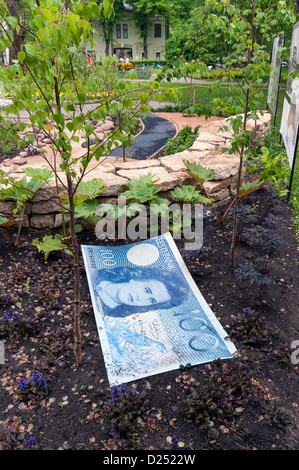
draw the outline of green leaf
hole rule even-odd
[[[188,170],[184,170],[191,176],[192,176],[202,184],[203,183],[212,179],[213,178],[213,174],[210,168],[206,168],[201,165],[199,163],[191,162],[187,161],[189,160],[184,160],[184,164],[187,166]]]
[[[53,177],[53,173],[49,170],[47,169],[43,169],[27,167],[26,169],[25,167],[25,172],[27,175],[27,176],[40,179],[45,180],[45,181]]]
[[[258,190],[266,184],[266,181],[261,181],[260,176],[256,176],[252,178],[249,178],[251,179],[246,178],[242,180],[239,189],[239,198],[242,198],[249,194],[250,194]],[[237,192],[237,187],[235,186],[236,187],[232,189],[232,191],[235,195]]]
[[[36,52],[34,46],[30,44],[25,44],[26,54],[29,56],[35,56]]]
[[[22,62],[24,61],[26,56],[24,51],[20,51],[18,54],[18,59],[21,63]]]
[[[194,186],[190,185],[183,185],[182,187],[178,187],[174,189],[171,193],[173,196],[185,202],[188,202],[192,204],[197,203],[207,204],[211,204],[212,202],[211,200],[201,195],[201,194]]]
[[[85,219],[96,214],[95,213],[98,203],[96,199],[87,199],[77,206],[76,205],[74,213],[75,217],[76,218],[81,218]]]
[[[15,29],[18,23],[17,18],[11,16],[7,16],[6,19],[7,23],[13,28],[11,29]]]
[[[41,15],[36,15],[34,18],[34,23],[36,24],[37,28],[41,29],[45,27],[48,23],[48,19]]]
[[[38,248],[39,252],[44,252],[44,258],[46,261],[48,257],[51,252],[56,251],[63,251],[63,250],[68,254],[73,255],[72,251],[68,246],[68,245],[63,242],[64,239],[62,235],[58,234],[54,234],[56,235],[53,237],[49,235],[43,237],[43,241],[41,242],[37,239],[33,240],[32,244]]]
[[[7,228],[11,226],[16,224],[18,222],[22,220],[23,219],[18,218],[11,220],[9,220],[1,216],[0,217],[0,226],[4,228]]]
[[[46,183],[46,182],[40,179],[36,178],[31,178],[28,182],[26,178],[22,178],[17,184],[19,190],[23,192],[22,197],[24,201],[25,201],[32,198],[37,191],[43,187]]]
[[[105,184],[104,184],[103,180],[99,179],[93,179],[93,180],[85,182],[80,182],[77,189],[77,194],[87,196],[90,198],[94,198],[96,197],[103,192],[106,188]]]
[[[126,185],[129,189],[121,194],[123,197],[137,201],[141,203],[152,200],[159,190],[153,183],[158,180],[153,181],[154,176],[150,173],[141,176],[137,179],[130,180]]]
[[[102,217],[106,214],[108,214],[114,218],[116,221],[118,217],[119,208],[116,204],[108,203],[103,203],[99,205],[96,210],[95,213],[96,216]]]
[[[90,134],[94,132],[94,128],[91,122],[86,122],[85,125],[86,136],[92,135]]]

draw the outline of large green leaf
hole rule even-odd
[[[77,189],[77,194],[80,195],[84,196],[88,196],[88,198],[94,198],[96,197],[103,192],[106,188],[105,184],[102,179],[93,179],[93,180],[85,182],[80,182]]]
[[[143,203],[149,201],[151,201],[154,197],[160,190],[153,184],[158,180],[153,181],[154,176],[150,172],[149,174],[143,175],[136,179],[131,180],[126,183],[129,189],[122,193],[122,196],[126,197],[127,199],[131,199]]]
[[[211,180],[213,178],[213,174],[210,168],[206,168],[201,165],[198,163],[194,162],[190,162],[187,160],[183,160],[185,165],[187,166],[188,170],[185,170],[188,174],[192,176],[196,179],[202,184],[207,181]]]
[[[47,180],[53,177],[53,172],[47,169],[35,168],[27,167],[26,169],[25,167],[25,172],[27,175],[27,176],[36,178],[44,180]]]
[[[46,261],[48,257],[51,252],[56,251],[63,251],[63,250],[68,254],[73,255],[72,251],[68,246],[68,245],[63,242],[64,238],[63,236],[59,234],[55,234],[55,236],[53,237],[49,235],[43,237],[43,241],[41,242],[37,239],[33,240],[32,244],[38,248],[39,252],[44,252],[44,258]]]
[[[192,204],[197,203],[207,204],[211,204],[213,201],[201,195],[201,194],[194,186],[190,185],[183,185],[182,187],[178,187],[173,190],[171,194],[175,197],[185,202],[188,202]]]
[[[25,177],[18,181],[12,178],[9,179],[9,183],[11,183],[11,186],[6,188],[1,188],[1,192],[5,197],[9,197],[16,200],[19,208],[27,201],[33,197],[36,192],[46,184],[46,182],[40,179],[36,178],[32,178],[28,180]]]
[[[4,217],[0,216],[0,227],[7,228],[13,225],[14,225],[22,219],[17,218],[13,220],[9,220]]]
[[[95,211],[98,205],[98,203],[96,199],[87,199],[80,204],[75,207],[75,212],[74,210],[75,218],[82,218],[86,219],[87,218],[95,215]]]
[[[247,178],[241,180],[241,182],[239,190],[239,198],[242,198],[258,190],[265,185],[266,181],[262,181],[259,176],[256,176],[249,179]],[[236,194],[237,190],[236,185],[232,190],[232,192]]]

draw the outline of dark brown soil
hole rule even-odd
[[[0,163],[5,160],[7,159],[11,159],[18,155],[19,155],[20,151],[19,149],[15,149],[13,150],[8,154],[6,154],[4,153],[2,148],[0,148]]]
[[[151,451],[176,448],[191,452],[197,450],[298,450],[298,365],[291,360],[292,342],[299,340],[298,283],[298,246],[292,226],[292,210],[286,202],[276,197],[276,193],[268,186],[246,198],[247,216],[238,224],[243,230],[237,242],[235,265],[252,265],[271,278],[271,284],[263,287],[237,280],[229,261],[232,220],[231,214],[219,226],[213,214],[204,221],[204,248],[199,253],[185,253],[183,240],[178,246],[193,277],[203,295],[237,347],[238,353],[234,359],[174,371],[127,384],[127,396],[117,401],[112,401],[94,317],[82,257],[81,262],[81,316],[83,365],[77,368],[73,348],[72,317],[73,287],[71,262],[61,254],[51,254],[46,263],[31,242],[34,237],[43,238],[44,233],[23,230],[18,248],[10,246],[2,236],[0,242],[0,338],[5,344],[5,364],[0,366],[1,398],[0,448],[15,449],[20,445],[27,449],[29,439],[34,438],[32,449],[112,450],[131,449]],[[286,244],[271,250],[244,238],[245,227],[266,226]],[[20,394],[19,380],[30,377],[33,370],[38,370],[47,380],[47,389],[39,394],[35,391],[26,399]],[[104,244],[96,239],[93,231],[84,230],[79,236],[81,244]],[[3,320],[10,308],[21,317],[16,320]],[[127,406],[126,416],[131,412],[129,421],[120,418],[121,406]],[[251,322],[244,322],[250,312]],[[133,404],[141,396],[141,403]]]

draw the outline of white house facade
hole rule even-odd
[[[113,34],[109,49],[109,55],[114,55],[119,58],[123,58],[127,55],[132,60],[144,60],[145,56],[143,40],[140,36],[140,31],[133,20],[132,16],[129,12],[125,12],[120,20],[115,23],[113,27]],[[166,17],[151,17],[147,29],[147,55],[149,60],[161,60],[165,59],[165,42],[167,38],[167,33],[168,27]],[[106,56],[106,45],[103,30],[99,24],[95,22],[93,23],[94,31],[94,39],[95,43],[92,49],[88,51],[97,61]]]

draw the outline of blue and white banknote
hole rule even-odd
[[[160,236],[129,245],[115,246],[81,246],[100,341],[110,386],[118,385],[168,371],[179,369],[180,365],[197,365],[219,359],[231,358],[236,349],[198,289],[187,268],[170,233],[166,233]]]

